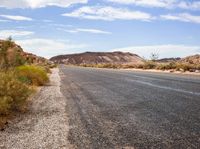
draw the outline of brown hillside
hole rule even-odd
[[[190,64],[199,64],[200,66],[200,54],[196,54],[198,55],[189,56],[184,58],[179,61],[180,62]]]
[[[157,60],[156,61],[156,62],[163,63],[176,62],[180,60],[182,58],[177,57],[179,58],[165,58]]]
[[[127,64],[139,64],[143,63],[143,59],[137,55],[136,54],[120,52],[86,52],[84,53],[67,55],[63,55],[52,57],[50,60],[57,63],[71,64],[73,65],[90,64]]]
[[[25,52],[23,50],[20,46],[16,44],[12,41],[10,41],[0,40],[0,66],[6,65],[4,64],[7,63],[8,66],[15,66],[23,64],[34,64],[43,63],[48,60],[45,59],[45,58],[37,56],[33,54]],[[7,62],[5,62],[6,60]]]

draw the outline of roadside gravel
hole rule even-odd
[[[67,140],[69,127],[68,126],[68,116],[65,110],[66,106],[66,102],[65,98],[60,91],[60,82],[59,69],[52,69],[52,73],[50,77],[51,82],[49,86],[42,87],[41,89],[33,99],[28,112],[22,115],[18,115],[13,121],[10,121],[7,127],[4,131],[0,131],[0,149],[44,149],[42,148],[57,149],[57,148],[62,149],[73,148]]]

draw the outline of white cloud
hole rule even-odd
[[[139,20],[148,21],[154,18],[149,14],[144,12],[138,11],[133,11],[126,9],[119,8],[107,7],[100,6],[92,7],[84,6],[86,7],[82,7],[70,13],[61,14],[64,16],[78,18],[88,19],[93,20],[106,20],[110,21],[117,20]]]
[[[170,45],[160,45],[142,46],[134,46],[122,48],[114,49],[110,50],[113,51],[118,51],[131,52],[139,55],[143,57],[148,58],[150,57],[151,53],[157,53],[159,54],[159,58],[163,58],[178,57],[184,57],[189,55],[200,54],[200,46],[196,46],[178,45],[174,45],[168,44]]]
[[[200,1],[195,1],[191,2],[181,1],[178,5],[177,3],[177,7],[184,9],[197,10],[199,10],[200,8]]]
[[[122,4],[128,5],[132,4],[138,6],[146,7],[150,7],[167,8],[180,8],[184,9],[199,10],[200,8],[200,1],[197,1],[189,2],[185,0],[106,0],[106,1]]]
[[[33,34],[35,33],[30,31],[26,31],[12,30],[1,30],[0,33],[0,38],[4,39],[9,37],[10,36],[11,36],[15,38],[15,37],[28,36]]]
[[[196,23],[200,23],[200,16],[195,16],[188,13],[181,13],[179,14],[175,14],[161,15],[161,18],[165,20],[175,20],[173,21],[177,20],[175,21],[189,22]]]
[[[34,39],[17,40],[16,43],[20,45],[26,52],[29,52],[35,54],[39,56],[43,56],[44,57],[49,58],[56,55],[72,53],[80,49],[82,49],[86,47],[88,47],[88,45],[84,44],[78,44],[67,42],[56,40],[50,39],[36,38],[32,38]]]
[[[1,17],[12,20],[19,21],[31,21],[34,19],[27,17],[23,16],[9,15],[0,15],[0,17]]]
[[[78,29],[67,30],[63,30],[70,33],[74,33],[83,32],[97,34],[111,34],[111,32],[101,30],[97,29],[92,29],[80,28],[76,28]]]
[[[67,7],[73,4],[83,3],[83,4],[88,2],[88,0],[1,0],[0,3],[0,7],[13,8],[39,8],[49,6],[50,6]]]
[[[176,0],[107,0],[107,1],[123,4],[128,4],[126,5],[131,4],[132,4],[140,6],[155,7],[163,7],[161,8],[166,7],[171,7]]]

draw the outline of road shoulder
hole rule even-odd
[[[18,148],[23,149],[27,148],[31,149],[40,148],[73,148],[67,140],[68,136],[69,127],[68,122],[68,116],[66,112],[66,100],[60,91],[60,86],[61,82],[59,74],[59,68],[54,68],[50,77],[51,82],[49,86],[43,86],[39,92],[32,100],[29,111],[23,115],[20,115],[12,121],[9,122],[8,126],[5,130],[0,132],[0,148],[11,149]]]

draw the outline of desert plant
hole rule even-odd
[[[153,61],[154,61],[158,60],[159,56],[159,54],[157,53],[151,53],[150,59]]]
[[[39,66],[29,65],[23,65],[25,66],[20,66],[16,68],[17,75],[19,80],[23,82],[24,83],[31,84],[29,85],[34,85],[38,86],[45,85],[49,80],[47,73],[45,69]]]
[[[155,62],[151,61],[144,61],[146,62],[142,65],[143,67],[141,68],[146,69],[155,69],[157,65]]]
[[[10,111],[17,110],[19,110],[24,104],[31,93],[31,91],[26,85],[19,81],[14,73],[9,71],[10,72],[6,71],[8,72],[0,72],[0,115],[6,115],[10,113]]]
[[[156,69],[161,70],[165,70],[176,69],[177,68],[177,64],[175,62],[171,62],[169,63],[165,63],[161,64],[163,63],[159,64],[159,62],[156,67]]]
[[[10,67],[14,67],[17,66],[22,65],[26,62],[24,58],[18,53],[18,48],[13,46],[15,45],[13,41],[12,42],[12,37],[10,37],[6,40],[1,42],[0,49],[0,68],[6,70],[10,69]]]

